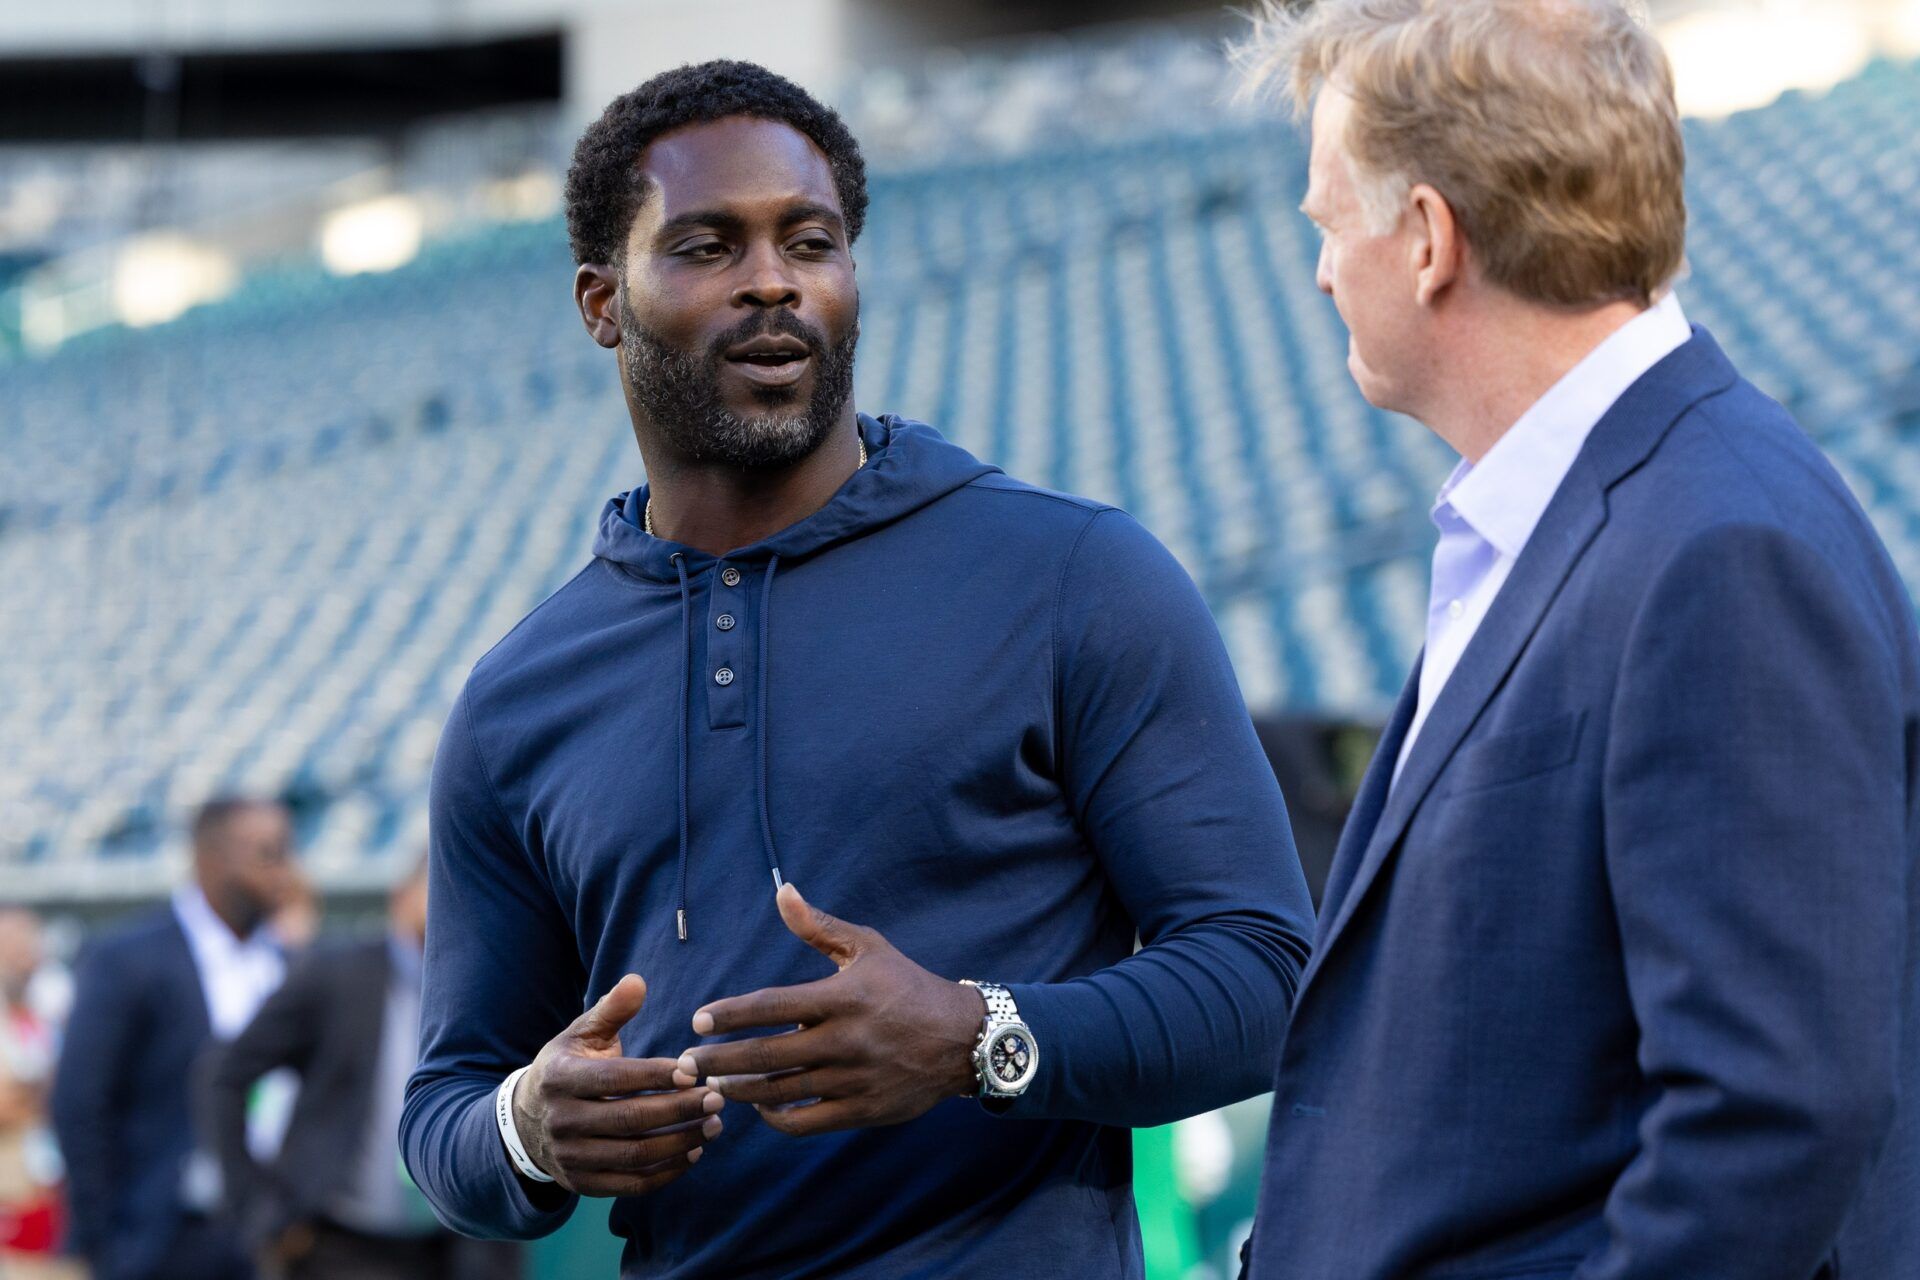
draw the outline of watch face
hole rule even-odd
[[[1033,1062],[1033,1048],[1024,1031],[1010,1030],[1000,1034],[993,1042],[989,1052],[989,1068],[999,1086],[1007,1088],[1020,1084],[1029,1073]]]

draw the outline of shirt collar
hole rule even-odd
[[[1691,330],[1675,293],[1669,290],[1659,301],[1610,335],[1531,406],[1475,465],[1462,460],[1441,491],[1436,508],[1447,505],[1505,557],[1517,559],[1594,427],[1622,394],[1664,358],[1691,338]]]
[[[200,886],[190,883],[177,888],[173,896],[173,907],[178,921],[196,947],[228,952],[275,949],[269,930],[257,927],[246,939],[239,938],[214,911]]]

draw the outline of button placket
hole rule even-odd
[[[749,670],[745,621],[748,592],[742,585],[745,580],[740,570],[732,565],[721,565],[708,601],[706,687],[710,729],[742,727],[747,723],[746,675]]]

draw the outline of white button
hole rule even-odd
[[[1457,599],[1450,602],[1447,606],[1449,617],[1454,620],[1459,620],[1464,615],[1464,604]]]

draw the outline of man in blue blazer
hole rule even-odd
[[[253,1273],[231,1232],[216,1215],[221,1193],[217,1161],[195,1144],[189,1092],[195,1060],[214,1038],[232,1039],[284,977],[284,960],[266,922],[290,886],[291,833],[287,811],[278,804],[225,798],[203,806],[193,826],[194,876],[167,904],[99,937],[81,956],[75,998],[55,1075],[51,1106],[54,1129],[67,1165],[73,1250],[89,1262],[94,1280],[244,1280]]]
[[[1246,47],[1258,77],[1279,77],[1314,118],[1307,212],[1325,236],[1317,277],[1351,329],[1349,368],[1371,402],[1416,417],[1463,456],[1439,497],[1426,648],[1393,713],[1337,853],[1278,1070],[1265,1185],[1249,1251],[1253,1280],[1804,1280],[1920,1277],[1920,1162],[1916,1162],[1915,872],[1920,813],[1920,653],[1912,607],[1861,508],[1786,413],[1747,383],[1671,292],[1684,245],[1683,154],[1668,64],[1616,0],[1326,0],[1303,16],[1276,6]]]

